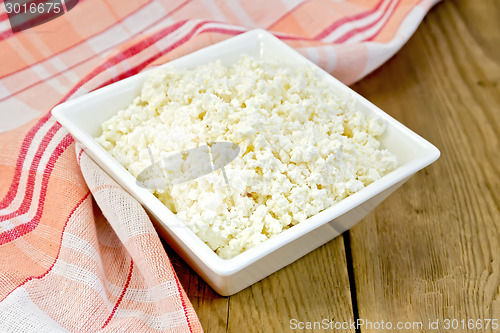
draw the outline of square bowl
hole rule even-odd
[[[321,74],[329,81],[332,93],[353,98],[357,110],[380,119],[386,124],[386,129],[380,140],[383,146],[398,157],[399,165],[394,171],[319,213],[252,248],[230,259],[222,259],[213,251],[148,190],[138,185],[135,178],[93,139],[101,134],[101,123],[129,105],[140,92],[143,85],[149,75],[148,71],[135,75],[59,105],[53,109],[52,114],[82,145],[91,158],[143,205],[150,214],[159,233],[176,252],[218,293],[225,296],[233,294],[245,288],[287,265],[339,235],[353,226],[416,172],[435,161],[441,155],[437,148],[410,130],[342,83],[320,69]],[[205,63],[220,60],[225,66],[234,64],[243,53],[261,59],[278,61],[290,64],[303,64],[318,67],[297,52],[266,31],[257,29],[250,31],[182,57],[160,67],[170,64],[180,68],[192,68]]]

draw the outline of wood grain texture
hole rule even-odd
[[[441,150],[442,156],[437,162],[415,176],[350,232],[359,317],[369,321],[422,322],[425,331],[430,320],[450,318],[463,319],[500,319],[500,152],[498,140],[500,131],[500,55],[499,2],[495,0],[478,1],[445,1],[432,10],[407,45],[387,64],[353,88],[400,121],[433,143]],[[461,328],[456,332],[494,332],[490,329]],[[375,332],[378,330],[361,327],[361,332]],[[482,31],[486,27],[496,31]],[[441,324],[439,332],[445,332]]]
[[[343,322],[354,319],[352,310],[350,289],[343,238],[339,237],[258,283],[230,297],[228,332],[290,332],[290,320],[295,319],[301,322],[320,322],[325,319]],[[337,332],[355,332],[350,330],[340,330]]]

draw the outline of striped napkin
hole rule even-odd
[[[202,328],[152,225],[142,207],[96,165],[50,115],[50,110],[57,104],[206,46],[257,27],[267,29],[317,64],[347,84],[355,82],[385,62],[408,40],[426,13],[437,0],[255,0],[251,1],[215,0],[80,0],[72,10],[46,23],[15,33],[11,31],[5,5],[0,8],[0,316],[0,331],[15,332],[165,331],[170,332],[199,332]]]

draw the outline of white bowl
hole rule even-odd
[[[52,114],[86,149],[87,153],[111,176],[142,204],[153,215],[158,230],[168,243],[215,291],[222,295],[231,295],[245,288],[289,264],[349,229],[415,173],[437,159],[440,154],[438,149],[324,71],[320,71],[328,78],[333,93],[352,96],[361,111],[381,118],[386,124],[386,131],[381,138],[382,145],[396,155],[400,163],[398,168],[370,185],[299,224],[229,260],[221,259],[150,192],[138,186],[135,178],[93,139],[101,134],[101,123],[131,103],[134,98],[140,94],[140,90],[148,75],[146,71],[59,105],[53,109]],[[171,62],[179,67],[189,68],[219,59],[226,65],[236,62],[243,52],[258,58],[277,60],[288,63],[312,63],[294,50],[264,30],[253,30],[190,54]]]

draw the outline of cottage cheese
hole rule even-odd
[[[390,152],[382,148],[377,138],[384,132],[384,125],[379,119],[369,118],[355,109],[353,100],[333,95],[329,86],[314,68],[286,66],[243,56],[233,67],[224,67],[218,62],[206,64],[191,70],[171,68],[154,71],[133,103],[102,124],[103,133],[97,141],[136,177],[151,164],[148,147],[155,160],[212,142],[231,142],[239,145],[241,151],[238,157],[225,167],[229,184],[228,189],[220,170],[190,181],[164,188],[150,190],[212,249],[222,258],[231,258],[325,209],[376,180],[397,166],[397,158]]]

